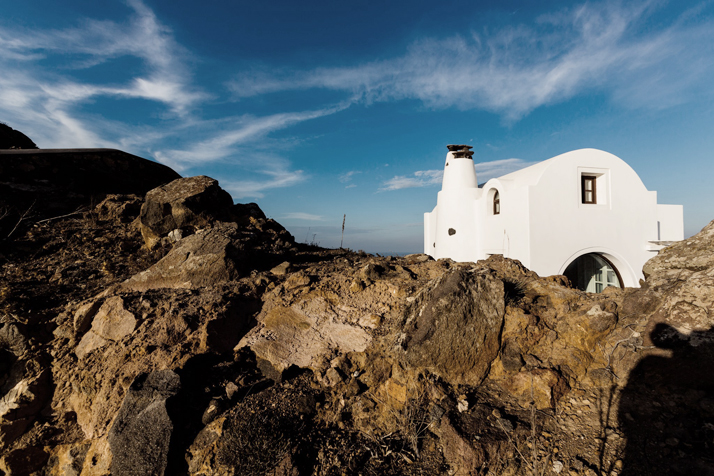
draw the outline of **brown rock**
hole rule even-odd
[[[402,343],[407,359],[411,365],[431,370],[453,384],[478,385],[485,377],[491,363],[497,355],[500,347],[499,339],[505,311],[503,283],[487,272],[456,269],[448,272],[420,293],[408,312],[405,327],[405,335]]]
[[[565,394],[568,388],[566,383],[555,370],[548,369],[535,369],[531,370],[524,370],[501,382],[501,384],[510,394],[516,398],[521,406],[527,408],[532,401],[538,409],[542,409],[553,408],[558,400]]]
[[[152,289],[173,288],[171,289],[184,288],[194,289],[226,282],[239,276],[239,266],[244,254],[234,243],[239,227],[234,223],[219,223],[213,227],[182,239],[164,258],[147,270],[134,276],[122,284],[122,289],[143,292]]]
[[[184,229],[192,233],[211,224],[217,219],[229,217],[233,201],[229,194],[220,188],[217,180],[204,176],[181,178],[165,185],[154,189],[147,193],[140,214],[141,231],[148,249],[154,248],[157,243],[175,229]]]
[[[486,455],[481,447],[475,447],[457,431],[446,416],[443,416],[437,425],[433,426],[433,431],[439,438],[443,453],[446,460],[451,466],[455,470],[452,474],[456,476],[470,476],[478,473],[483,464],[486,459]]]
[[[92,331],[99,336],[107,340],[117,341],[132,333],[136,327],[137,323],[136,319],[132,313],[125,309],[123,300],[120,296],[115,296],[107,299],[97,312],[92,323]]]
[[[654,257],[645,263],[643,272],[649,284],[661,284],[666,281],[685,278],[693,272],[706,270],[714,266],[714,254],[712,250],[714,246],[714,221],[712,221],[697,234],[692,237],[673,244],[663,249]]]
[[[91,301],[83,304],[75,311],[73,322],[74,330],[79,333],[84,332],[90,327],[92,320],[96,314],[102,302],[101,300],[91,300]]]
[[[714,283],[714,267],[704,271],[690,272],[686,278],[676,282],[674,285],[670,285],[667,293],[661,297],[659,307],[653,314],[647,326],[646,335],[648,335],[655,325],[662,322],[667,323],[681,332],[687,334],[693,331],[705,331],[714,327]]]
[[[364,280],[375,281],[379,279],[384,275],[386,270],[380,264],[374,263],[370,263],[362,267],[359,271],[359,276]]]
[[[287,274],[292,270],[292,266],[289,262],[285,261],[270,270],[272,274],[278,276],[282,276]]]
[[[6,323],[0,327],[0,349],[6,349],[17,357],[21,356],[26,351],[28,347],[27,337],[25,335],[18,325],[11,323]]]
[[[265,306],[258,317],[261,326],[248,333],[239,343],[236,349],[249,346],[259,358],[269,362],[278,373],[293,365],[300,367],[319,367],[319,362],[322,356],[335,352],[346,353],[354,351],[363,352],[372,338],[358,325],[343,321],[324,298],[308,294],[300,301],[289,307],[270,305]]]
[[[329,368],[325,374],[325,382],[327,386],[332,387],[342,382],[343,378],[338,370],[334,368]]]
[[[51,393],[50,382],[50,370],[46,369],[34,376],[28,376],[17,383],[0,399],[0,450],[8,448],[10,444],[21,435],[43,407]]]
[[[409,254],[404,256],[404,257],[407,261],[416,262],[424,262],[429,261],[434,259],[430,256],[422,253],[417,253],[419,254]]]
[[[93,351],[106,345],[110,342],[95,333],[91,329],[89,331],[85,333],[79,343],[74,350],[75,355],[80,359],[84,358],[87,355]]]
[[[110,194],[100,203],[95,207],[94,211],[100,220],[109,221],[115,221],[121,223],[127,223],[132,221],[138,217],[140,212],[143,200],[138,195],[130,195]]]
[[[309,276],[300,271],[291,275],[286,281],[284,285],[287,290],[293,290],[309,286],[311,281]]]
[[[217,446],[222,442],[221,438],[225,431],[226,421],[226,417],[221,417],[214,420],[207,425],[200,431],[187,451],[186,458],[190,474],[210,474],[216,470],[215,465],[215,454],[217,451]],[[219,468],[226,470],[228,468]]]
[[[37,471],[43,468],[49,457],[43,448],[35,447],[31,446],[14,450],[0,459],[0,470],[4,475],[11,476],[23,476],[33,474]]]
[[[365,287],[364,283],[360,280],[353,280],[349,286],[349,290],[354,293],[357,293],[363,290]]]
[[[408,394],[406,385],[393,378],[390,378],[385,382],[384,387],[384,391],[389,400],[390,406],[402,407],[407,401]]]

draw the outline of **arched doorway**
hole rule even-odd
[[[622,287],[622,279],[618,271],[612,263],[600,254],[596,253],[588,253],[579,257],[570,264],[563,273],[575,287],[583,291],[595,293],[601,292],[607,287]]]

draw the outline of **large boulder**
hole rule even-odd
[[[660,324],[666,324],[684,335],[688,335],[694,332],[703,332],[714,328],[714,295],[711,291],[714,284],[714,220],[692,237],[667,247],[645,264],[643,271],[646,277],[646,283],[639,292],[629,294],[622,305],[633,314],[637,313],[648,315],[646,334],[648,335]],[[646,338],[644,343],[651,344],[651,340]]]
[[[163,475],[166,468],[170,441],[174,426],[167,409],[167,400],[177,394],[180,389],[180,377],[172,370],[161,370],[138,376],[131,385],[108,436],[108,441],[112,452],[111,474],[118,476],[123,475]]]
[[[154,266],[132,277],[121,285],[124,289],[143,292],[150,289],[173,288],[187,288],[194,289],[219,284],[237,278],[246,252],[237,240],[238,224],[220,222],[213,227],[204,229],[179,241],[173,249]]]
[[[503,283],[487,271],[456,269],[446,273],[431,286],[427,287],[416,300],[408,313],[402,345],[410,364],[430,370],[453,384],[478,385],[486,375],[492,362],[498,354],[500,345],[500,335],[504,320],[505,304]]]
[[[218,219],[228,219],[233,202],[231,196],[219,186],[217,180],[204,176],[194,176],[175,180],[170,183],[152,190],[148,192],[140,214],[141,229],[146,245],[151,249],[164,237],[174,230],[179,230],[181,235],[191,234],[199,229],[207,227]]]
[[[667,281],[685,279],[695,272],[702,271],[714,267],[714,255],[711,251],[714,247],[714,220],[693,237],[675,243],[663,249],[654,257],[645,263],[643,270],[647,283],[651,285],[656,284],[662,284]]]
[[[257,317],[261,326],[244,338],[235,349],[248,346],[263,363],[260,368],[271,378],[279,378],[282,372],[292,366],[317,368],[324,356],[336,353],[343,354],[354,351],[362,352],[372,340],[367,331],[358,325],[348,322],[332,309],[331,305],[323,299],[311,297],[311,299],[298,302],[291,306],[270,306]]]

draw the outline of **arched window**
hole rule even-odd
[[[578,258],[569,265],[563,274],[567,277],[574,286],[582,291],[598,293],[603,291],[607,287],[622,287],[622,280],[618,271],[612,263],[600,254],[594,253],[588,253]]]
[[[493,197],[493,215],[499,215],[500,213],[500,195],[498,191],[496,191]]]

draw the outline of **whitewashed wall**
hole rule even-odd
[[[425,214],[425,252],[436,258],[450,258],[456,261],[475,261],[496,254],[520,260],[525,266],[541,275],[562,274],[570,263],[580,256],[593,252],[601,254],[611,261],[619,271],[625,286],[638,286],[642,267],[658,247],[649,242],[681,240],[683,236],[683,213],[681,205],[657,205],[655,192],[648,191],[634,170],[617,156],[595,149],[582,149],[563,154],[530,167],[487,182],[482,189],[475,188],[476,178],[471,158],[456,159],[447,153],[444,179],[435,210]],[[581,198],[581,177],[583,173],[597,175],[597,204],[583,204]],[[492,197],[495,190],[500,192],[501,214],[493,215]],[[447,234],[450,227],[457,232],[453,235]]]

